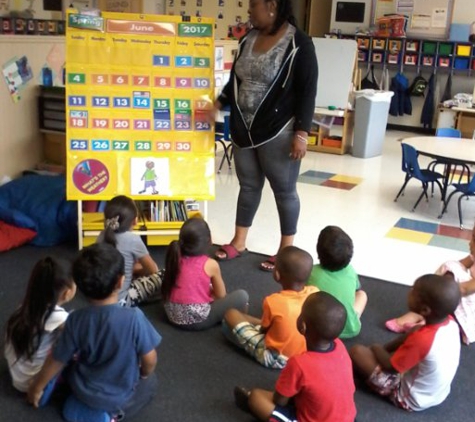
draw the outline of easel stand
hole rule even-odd
[[[316,129],[311,135],[316,136],[315,145],[308,144],[308,150],[313,151],[337,154],[346,154],[352,146],[354,121],[354,112],[348,108],[351,92],[357,84],[357,45],[356,40],[320,38],[313,38],[319,67],[319,75],[314,114],[314,122]],[[333,124],[335,119],[342,119],[342,126]]]

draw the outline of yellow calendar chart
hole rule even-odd
[[[66,47],[67,179],[67,197],[74,200],[109,199],[118,194],[125,194],[137,199],[214,199],[214,129],[207,119],[207,110],[212,109],[214,92],[214,20],[205,18],[191,18],[183,22],[181,16],[167,16],[112,13],[104,13],[100,16],[81,15],[71,9],[67,16]]]

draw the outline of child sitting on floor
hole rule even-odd
[[[248,390],[237,386],[234,391],[237,405],[244,410],[248,410],[261,421],[284,422],[294,421],[305,422],[328,421],[353,422],[356,414],[354,399],[355,389],[350,358],[343,343],[337,338],[345,325],[346,311],[343,305],[330,294],[323,292],[317,292],[309,296],[305,301],[297,323],[299,331],[305,338],[307,351],[290,359],[277,380],[274,392],[258,389]]]
[[[339,338],[350,338],[358,335],[361,329],[361,325],[360,318],[364,310],[367,303],[367,295],[361,288],[359,278],[356,272],[350,263],[353,253],[353,243],[350,237],[340,228],[336,226],[327,226],[320,233],[317,243],[317,252],[320,263],[314,266],[307,284],[316,286],[319,290],[327,292],[336,298],[344,305],[348,315],[345,326]]]
[[[66,377],[73,394],[67,399],[63,409],[63,418],[69,422],[106,422],[120,420],[124,417],[131,417],[150,401],[155,392],[157,381],[154,373],[157,357],[155,349],[162,339],[139,308],[128,308],[119,306],[118,299],[124,280],[124,260],[119,251],[109,244],[95,244],[82,250],[73,265],[73,277],[79,289],[91,305],[75,311],[67,318],[63,332],[41,371],[30,386],[28,393],[29,400],[36,408],[48,382],[70,362]]]
[[[140,236],[132,232],[133,228],[138,222],[138,211],[133,200],[127,196],[119,195],[108,201],[104,211],[104,229],[100,234],[97,240],[98,243],[104,242],[112,245],[123,255],[125,264],[125,279],[122,289],[119,294],[119,305],[124,306],[136,306],[141,303],[159,299],[160,292],[163,275],[163,271],[158,269],[157,265],[151,256]]]
[[[450,273],[459,285],[462,297],[460,302],[455,311],[454,315],[462,330],[462,339],[466,345],[475,341],[475,248],[475,226],[472,231],[471,238],[469,243],[470,255],[459,261],[449,261],[445,263],[437,269],[436,274],[441,275]],[[413,312],[409,312],[399,317],[387,321],[385,325],[388,330],[399,333],[408,332],[416,326],[425,324],[424,318],[420,315]]]
[[[310,294],[318,291],[317,287],[305,285],[310,273],[313,263],[312,257],[305,251],[293,246],[289,246],[280,250],[276,258],[276,266],[273,274],[275,280],[282,285],[282,290],[265,298],[263,304],[263,312],[261,320],[234,309],[227,311],[223,322],[223,331],[230,341],[244,350],[262,365],[269,368],[282,369],[286,365],[288,358],[301,353],[305,351],[305,339],[297,329],[297,319],[300,314],[303,303]]]
[[[25,296],[21,305],[12,315],[7,322],[6,333],[5,356],[7,360],[14,387],[21,392],[27,392],[30,382],[41,369],[68,316],[68,312],[60,306],[74,298],[76,287],[68,270],[61,264],[51,257],[46,257],[37,262],[30,276]]]
[[[370,388],[379,394],[390,399],[396,406],[409,411],[420,411],[442,403],[450,393],[451,385],[459,364],[461,346],[459,328],[451,316],[460,301],[460,292],[456,282],[445,277],[436,275],[425,275],[416,280],[408,296],[408,305],[410,310],[423,316],[426,321],[425,325],[383,346],[378,344],[368,347],[356,344],[349,352],[356,371],[362,374]]]
[[[166,314],[170,322],[176,326],[189,330],[203,330],[211,327],[221,322],[226,311],[232,308],[237,308],[242,312],[247,312],[249,296],[245,290],[237,290],[227,294],[219,265],[215,260],[208,257],[207,253],[211,245],[211,234],[207,223],[202,218],[196,217],[186,221],[180,229],[179,240],[171,242],[167,250],[165,274],[162,286],[162,293]]]

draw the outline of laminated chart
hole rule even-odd
[[[70,11],[67,17],[66,48],[67,173],[67,198],[74,200],[106,200],[123,193],[136,199],[214,199],[215,192],[214,181],[214,129],[207,119],[207,110],[212,108],[214,98],[214,20],[207,18],[190,18],[183,22],[181,16],[168,16],[113,13],[102,13],[100,17],[80,14]]]

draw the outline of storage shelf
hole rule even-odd
[[[341,138],[341,144],[337,147],[332,147],[324,145],[324,140],[334,133],[336,125],[333,125],[329,128],[321,125],[312,130],[311,135],[316,136],[316,144],[314,145],[308,144],[307,149],[311,151],[343,155],[347,153],[352,145],[354,121],[354,112],[351,110],[331,110],[320,108],[315,108],[315,117],[319,115],[335,117],[340,117],[343,121],[343,125],[337,127],[341,127],[341,131],[337,131]]]
[[[147,220],[144,222],[142,221],[133,228],[132,232],[140,236],[144,236],[148,246],[169,245],[173,240],[178,240],[179,232],[184,221],[151,221]],[[79,232],[79,248],[93,244],[104,227],[104,216],[103,212],[87,212],[83,210],[83,202],[78,200],[78,216],[79,222],[78,226]],[[196,216],[203,216],[200,211],[186,211],[186,218],[190,218]],[[140,202],[146,203],[157,202],[152,200],[139,201]]]
[[[317,107],[316,106],[314,114],[317,115],[321,115],[339,117],[343,117],[345,114],[345,110],[335,109],[336,110],[331,110],[327,108],[323,108]]]
[[[38,119],[39,131],[42,135],[43,149],[43,157],[46,162],[50,164],[55,164],[66,167],[66,141],[65,134],[66,130],[65,97],[65,87],[48,87],[40,86],[38,98]]]
[[[360,64],[371,64],[383,66],[398,66],[401,70],[405,67],[414,68],[432,68],[435,70],[466,72],[469,77],[475,69],[475,45],[469,42],[441,41],[413,38],[384,38],[375,36],[357,35],[355,38],[358,45],[358,60]],[[426,62],[430,59],[430,63]]]

